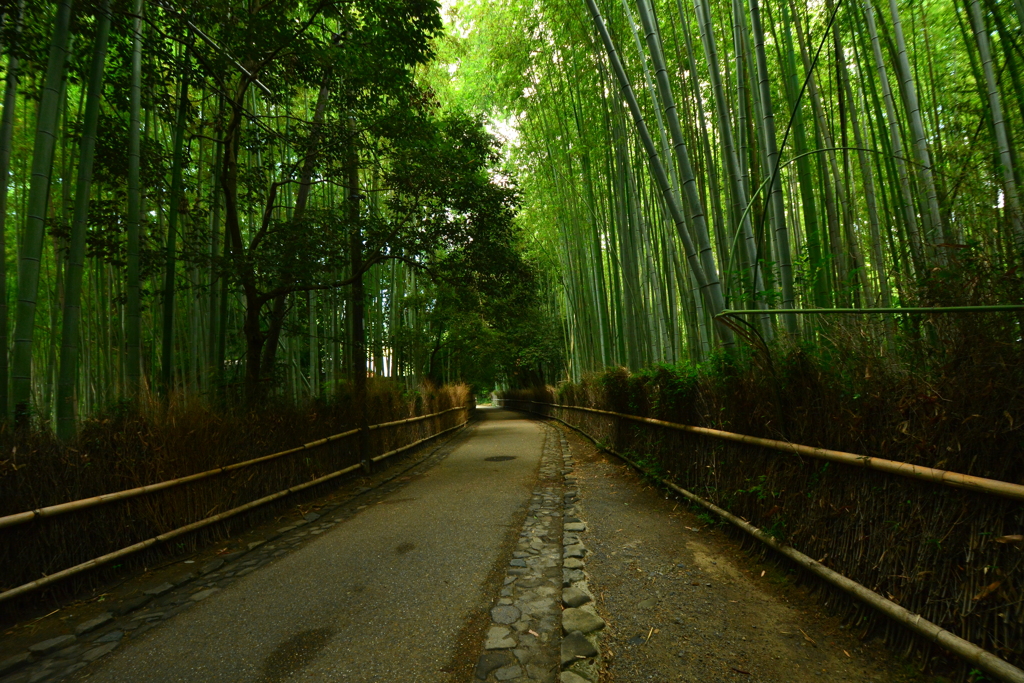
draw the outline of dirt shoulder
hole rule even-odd
[[[942,680],[923,676],[876,641],[862,642],[844,628],[838,618],[827,616],[806,588],[793,586],[794,573],[741,550],[736,538],[674,499],[647,484],[628,466],[570,431],[569,437],[577,464],[582,516],[588,523],[590,586],[597,597],[598,609],[608,624],[603,640],[605,672],[602,682],[692,682],[743,681],[770,683],[846,683],[852,681],[919,682]]]

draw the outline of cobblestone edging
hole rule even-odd
[[[528,513],[496,604],[491,611],[491,622],[474,674],[474,681],[539,681],[543,683],[596,683],[600,663],[597,631],[605,625],[593,608],[583,568],[586,549],[578,535],[587,527],[577,516],[578,493],[573,475],[573,463],[567,442],[560,431],[549,425],[544,425],[545,435],[538,485],[533,494]],[[559,597],[567,609],[562,612]]]
[[[588,529],[580,508],[579,492],[570,447],[561,429],[551,427],[557,434],[563,456],[564,509],[563,518],[563,579],[561,624],[564,635],[560,650],[560,664],[562,669],[558,683],[596,683],[599,679],[601,664],[600,632],[605,626],[605,622],[597,613],[592,595],[589,589],[585,566],[588,551],[581,536]]]
[[[351,517],[363,508],[400,489],[408,477],[420,474],[440,462],[455,449],[456,440],[454,436],[433,448],[422,458],[386,477],[375,486],[362,488],[347,501],[322,508],[319,513],[313,512],[248,544],[248,548],[202,563],[186,560],[180,564],[188,571],[173,580],[151,586],[140,594],[112,606],[109,611],[78,624],[74,632],[37,643],[17,655],[0,654],[0,683],[40,683],[60,680],[71,675],[113,651],[123,642],[137,639],[144,633],[305,543]]]

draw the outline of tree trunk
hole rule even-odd
[[[70,36],[71,0],[61,0],[57,5],[46,73],[38,111],[27,212],[19,261],[17,317],[15,326],[12,371],[12,391],[16,424],[25,426],[30,418],[32,359],[36,307],[51,175],[63,80]]]
[[[351,233],[350,254],[352,286],[351,295],[352,308],[350,318],[352,337],[353,416],[355,424],[360,430],[358,438],[359,457],[364,469],[368,474],[373,470],[370,456],[367,405],[367,358],[365,324],[365,295],[362,272],[363,266],[363,241],[360,222],[360,194],[357,137],[354,126],[350,126],[351,136],[347,173],[348,181],[349,220]]]
[[[163,303],[162,348],[161,375],[163,391],[169,395],[173,390],[174,372],[174,324],[176,253],[176,245],[179,219],[186,204],[183,191],[182,171],[184,150],[185,127],[189,101],[188,47],[183,52],[179,99],[174,132],[171,168],[172,175],[169,204],[168,229],[166,237]]]
[[[130,90],[130,118],[128,134],[128,192],[127,247],[126,375],[129,397],[137,398],[141,388],[141,317],[140,292],[140,233],[141,211],[140,171],[141,151],[141,88],[142,18],[143,0],[136,0],[134,11]]]
[[[1017,246],[1015,251],[1019,256],[1024,248],[1024,228],[1022,224],[1021,209],[1018,196],[1008,134],[999,91],[996,83],[986,24],[978,0],[971,0],[969,8],[969,14],[980,55],[995,134],[1003,185],[1004,203],[1009,220],[1012,236]]]
[[[769,195],[772,205],[772,217],[779,258],[779,270],[783,295],[782,308],[794,308],[793,276],[789,235],[786,222],[781,178],[775,177],[780,173],[776,134],[766,57],[764,47],[764,33],[761,23],[758,0],[750,0],[750,10],[763,122],[762,132],[768,169],[772,175],[769,181]],[[788,333],[797,334],[796,315],[786,313],[783,318]]]
[[[6,224],[8,197],[8,185],[6,182],[0,190],[0,421],[7,418],[9,404],[8,329]],[[0,122],[0,178],[10,178],[13,133],[15,120],[20,62],[15,50],[9,50],[2,118]],[[24,0],[20,0],[16,22],[15,35],[20,37],[24,4]]]
[[[103,89],[104,69],[110,25],[109,0],[104,0],[98,10],[94,51],[84,113],[82,136],[80,146],[77,185],[71,233],[65,289],[61,338],[61,347],[56,409],[58,438],[65,441],[73,438],[76,432],[76,387],[78,376],[79,326],[81,311],[82,283],[94,156],[100,104]]]

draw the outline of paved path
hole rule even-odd
[[[510,544],[515,541],[534,487],[544,437],[541,425],[510,412],[481,410],[481,420],[447,458],[383,500],[389,504],[373,505],[321,535],[315,542],[284,556],[120,648],[87,670],[90,681],[131,682],[353,681],[435,682],[445,680],[460,632],[473,612],[491,604],[496,586],[488,586],[488,576],[505,563]],[[495,456],[513,456],[510,460],[488,461]],[[478,644],[479,632],[466,635]]]

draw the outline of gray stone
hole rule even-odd
[[[250,551],[264,544],[266,542],[263,540],[257,540],[259,541],[250,542],[247,546]]]
[[[219,590],[218,588],[209,588],[211,589],[204,590],[191,595],[189,599],[194,602],[200,601],[208,597],[213,594]]]
[[[205,564],[199,569],[198,574],[202,576],[209,574],[221,568],[225,563],[225,559],[217,558]]]
[[[0,675],[3,675],[12,672],[33,661],[31,652],[24,652],[20,654],[6,659],[0,662]]]
[[[61,676],[67,676],[87,666],[87,662],[77,662],[66,668],[61,674]]]
[[[288,526],[277,529],[277,533],[279,534],[283,534],[296,528],[295,526]]]
[[[514,648],[517,644],[515,640],[511,635],[510,629],[504,626],[492,626],[488,631],[484,647],[487,650],[504,649]]]
[[[586,549],[583,544],[579,543],[579,544],[570,545],[565,547],[563,555],[566,558],[583,558],[586,553]]]
[[[523,669],[518,665],[512,665],[498,669],[495,673],[495,678],[499,681],[505,681],[517,678],[523,675]]]
[[[510,565],[514,567],[526,567],[527,565],[526,561],[522,559],[517,559],[510,560]]]
[[[559,683],[592,683],[576,673],[569,671],[562,671],[559,678]]]
[[[587,529],[586,524],[581,522],[574,522],[572,523],[565,523],[563,526],[563,530],[567,532],[585,532]]]
[[[180,586],[185,584],[195,579],[197,575],[191,572],[170,581],[176,586]]]
[[[561,647],[561,655],[560,660],[563,667],[581,659],[596,656],[599,652],[594,646],[582,633],[576,631],[571,633],[562,640]]]
[[[577,558],[566,558],[563,563],[563,568],[568,569],[581,569],[586,565],[581,559]]]
[[[118,642],[124,637],[124,632],[119,630],[113,630],[96,639],[94,643],[101,643]]]
[[[116,616],[121,616],[141,607],[147,604],[153,599],[153,595],[142,595],[124,602],[111,610]]]
[[[509,605],[502,605],[492,609],[491,614],[493,621],[498,624],[511,624],[518,620],[521,614],[520,610],[513,606]]]
[[[569,587],[562,591],[562,601],[567,607],[574,608],[578,607],[590,601],[591,597],[581,590],[575,587]]]
[[[476,666],[475,673],[476,677],[480,680],[486,680],[487,676],[493,671],[506,665],[510,660],[506,652],[491,652],[481,655]]]
[[[68,646],[77,640],[76,636],[68,634],[49,639],[33,645],[28,648],[31,653],[40,654],[48,654]]]
[[[571,570],[563,570],[563,579],[562,583],[564,587],[568,587],[578,581],[583,581],[585,578],[584,571],[577,569]]]
[[[577,631],[586,634],[604,628],[605,624],[604,620],[600,617],[592,612],[577,608],[567,608],[562,613],[562,626],[565,633],[571,633]]]
[[[164,583],[144,591],[144,595],[149,595],[155,597],[163,595],[174,589],[174,584],[167,582]]]
[[[315,521],[321,517],[321,515],[315,512],[311,512],[304,515],[304,520],[307,522],[311,522]]]
[[[54,673],[53,669],[49,668],[44,669],[36,672],[28,679],[28,683],[37,683],[51,677]]]
[[[75,644],[53,653],[54,657],[61,659],[68,659],[72,658],[84,649],[84,646],[80,644]]]
[[[642,601],[638,604],[638,609],[650,609],[656,606],[658,602],[656,598],[649,598]]]
[[[86,662],[92,662],[109,653],[115,649],[120,644],[117,642],[110,642],[94,648],[88,651],[82,656],[82,660]]]
[[[105,612],[92,619],[85,622],[76,627],[75,632],[76,635],[81,635],[92,631],[113,620],[113,615],[109,612]]]

